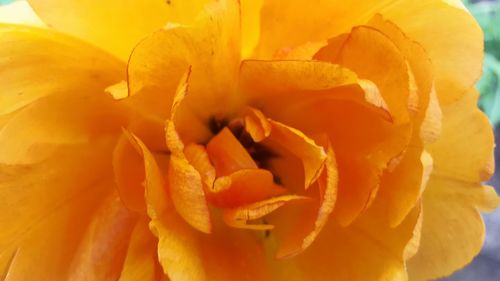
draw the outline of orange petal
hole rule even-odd
[[[300,216],[305,217],[304,221],[299,220],[300,226],[298,223],[297,226],[296,231],[287,234],[288,237],[284,237],[285,240],[281,244],[277,254],[277,258],[288,258],[296,255],[308,248],[312,244],[328,221],[335,205],[337,194],[338,174],[335,157],[333,150],[329,147],[327,151],[327,158],[325,164],[325,168],[318,180],[319,196],[319,200],[318,205],[312,208],[312,216]]]
[[[34,9],[44,22],[55,29],[65,32],[101,47],[125,60],[127,59],[132,49],[141,39],[170,21],[190,24],[208,1],[198,0],[189,0],[172,3],[164,1],[152,1],[145,2],[127,1],[127,2],[111,0],[104,3],[73,1],[69,0],[61,1],[51,0],[47,1],[29,0]],[[112,20],[109,14],[113,15]]]
[[[404,57],[395,44],[382,33],[375,29],[361,26],[355,28],[346,36],[340,36],[331,40],[327,46],[323,48],[315,55],[315,59],[333,62],[339,64],[352,70],[361,78],[373,81],[379,89],[393,116],[396,123],[403,123],[409,120],[408,110],[409,84],[408,68]],[[380,71],[380,65],[383,65],[387,71]],[[368,45],[372,47],[368,50],[364,47]]]
[[[21,108],[42,97],[54,94],[72,96],[77,88],[80,96],[102,96],[106,87],[124,79],[124,64],[101,50],[87,45],[75,39],[47,30],[23,26],[0,24],[0,45],[4,46],[0,49],[0,82],[2,86],[0,90],[0,114],[6,114]]]
[[[271,135],[270,135],[269,140],[279,144],[298,156],[302,161],[304,167],[305,177],[305,187],[306,189],[316,181],[320,175],[325,161],[327,157],[323,147],[319,146],[315,142],[300,131],[294,128],[285,125],[276,121],[270,120],[269,121],[272,127]]]
[[[257,109],[253,108],[248,108],[244,117],[244,123],[245,129],[250,135],[254,142],[259,142],[270,136],[271,131],[271,126],[269,122],[261,111]]]
[[[216,179],[212,190],[207,194],[211,203],[218,207],[225,208],[231,208],[257,202],[268,198],[286,193],[287,190],[273,182],[273,174],[267,170],[261,169],[241,169],[227,176],[220,177]]]
[[[257,169],[258,167],[250,155],[232,133],[229,129],[224,128],[214,137],[213,137],[207,145],[207,152],[211,161],[214,165],[218,177],[228,175],[241,169]]]
[[[246,224],[250,220],[255,220],[263,217],[273,212],[288,203],[295,202],[299,200],[306,200],[310,198],[301,196],[294,195],[286,195],[277,197],[232,209],[224,209],[223,217],[225,222],[231,227],[240,228],[259,230],[266,230],[274,228],[272,225],[262,224]]]

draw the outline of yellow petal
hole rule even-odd
[[[484,224],[478,210],[492,210],[499,204],[500,200],[492,187],[482,187],[481,184],[470,183],[438,176],[431,176],[423,198],[423,223],[419,249],[415,256],[408,261],[408,272],[412,280],[428,280],[446,276],[468,264],[480,252],[484,239]]]
[[[0,162],[10,164],[28,164],[43,160],[59,145],[68,144],[85,143],[93,139],[107,134],[118,135],[120,128],[128,122],[128,113],[108,96],[87,93],[70,95],[62,94],[52,95],[41,98],[17,112],[0,131]]]
[[[0,51],[0,82],[2,86],[0,90],[0,114],[10,113],[42,97],[53,94],[74,94],[76,89],[81,93],[103,95],[103,89],[123,79],[125,75],[124,64],[98,49],[66,36],[46,30],[29,27],[0,24],[0,43],[2,47]]]
[[[189,94],[186,98],[185,103],[194,116],[203,122],[208,122],[209,117],[234,111],[238,104],[239,95],[227,94],[235,91],[236,81],[240,58],[239,41],[240,28],[239,21],[239,10],[236,2],[224,0],[208,6],[202,16],[192,26],[172,25],[164,27],[143,40],[134,50],[129,62],[128,68],[130,92],[134,101],[140,103],[150,111],[163,117],[168,116],[178,82],[188,67],[193,67],[189,80]]]
[[[89,222],[98,206],[115,188],[113,181],[109,176],[112,172],[110,164],[112,147],[113,142],[108,140],[81,145],[62,146],[43,162],[35,164],[15,166],[1,165],[0,174],[0,221],[2,221],[2,230],[0,234],[0,267],[4,268],[6,258],[11,260],[6,280],[28,280],[34,277],[49,280],[65,280],[74,254]]]
[[[434,173],[459,180],[475,182],[479,182],[487,180],[493,174],[494,168],[492,164],[492,158],[494,146],[494,139],[491,126],[487,118],[477,107],[477,102],[478,94],[474,89],[456,102],[443,107],[442,133],[438,140],[427,148],[434,159]]]
[[[171,1],[135,1],[131,0],[123,1],[110,0],[105,2],[60,0],[28,0],[37,13],[46,24],[51,27],[87,41],[108,51],[121,58],[126,60],[135,45],[145,36],[170,22],[191,23],[208,1],[199,0]]]
[[[431,59],[436,80],[436,88],[440,103],[445,104],[458,100],[468,89],[472,87],[481,74],[483,57],[483,34],[477,22],[464,7],[450,1],[436,0],[410,1],[401,1],[382,10],[382,14],[402,29],[405,34],[423,46]],[[447,36],[450,32],[457,36]]]
[[[245,58],[251,56],[258,42],[260,35],[260,13],[264,0],[240,0],[241,18],[241,29],[242,43],[241,41],[242,49],[242,57]]]

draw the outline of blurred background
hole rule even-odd
[[[484,31],[485,49],[485,58],[483,71],[483,75],[477,86],[481,94],[479,102],[480,108],[486,113],[495,129],[495,138],[498,145],[495,155],[498,169],[496,173],[489,184],[494,186],[500,195],[500,0],[462,0],[479,23]],[[495,212],[488,214],[484,214],[484,218],[487,232],[484,246],[481,252],[470,265],[450,277],[439,280],[442,281],[500,281],[500,207]],[[0,15],[3,19],[19,16],[6,11]],[[0,0],[0,5],[12,4],[16,0]]]
[[[479,102],[479,106],[488,116],[495,129],[495,136],[497,147],[495,154],[496,163],[498,167],[494,176],[489,184],[494,186],[500,195],[500,158],[500,0],[463,0],[464,3],[479,23],[484,31],[485,49],[485,59],[483,69],[483,75],[477,86],[481,94]],[[500,207],[495,212],[483,215],[486,226],[486,237],[484,246],[481,252],[468,267],[441,281],[496,281],[500,280]]]

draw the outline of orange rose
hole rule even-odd
[[[499,200],[493,188],[481,185],[493,172],[493,137],[489,123],[476,106],[477,94],[473,88],[482,66],[482,32],[458,0],[334,1],[221,0],[217,1],[102,1],[30,0],[31,5],[48,27],[39,28],[6,24],[0,25],[0,211],[0,272],[6,280],[362,280],[426,280],[448,275],[467,264],[480,250],[485,230],[479,212],[495,209]],[[79,39],[56,33],[53,29],[67,33]]]

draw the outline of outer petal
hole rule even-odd
[[[69,95],[60,94],[44,97],[25,107],[11,117],[0,131],[0,162],[10,164],[29,164],[43,160],[56,149],[58,145],[84,143],[103,135],[118,135],[120,128],[128,122],[128,113],[108,96],[102,96],[86,93]]]
[[[479,182],[487,180],[494,172],[493,152],[494,144],[494,139],[490,123],[486,117],[477,107],[477,103],[478,93],[474,90],[468,93],[460,100],[443,108],[443,120],[442,133],[438,141],[430,145],[428,149],[434,159],[435,167],[435,174],[446,176],[458,180],[474,182]]]
[[[53,94],[74,94],[76,88],[82,93],[93,94],[101,94],[106,87],[123,79],[124,75],[122,63],[108,55],[77,40],[45,30],[27,27],[0,24],[0,67],[0,114],[10,113],[36,100],[41,97]]]
[[[497,207],[500,201],[493,188],[437,176],[432,176],[424,193],[423,202],[423,223],[419,249],[415,256],[409,260],[408,265],[409,275],[412,280],[430,280],[448,275],[469,263],[480,252],[484,239],[484,224],[478,210],[492,210]]]
[[[112,141],[97,141],[90,144],[59,147],[51,156],[41,163],[19,166],[2,165],[0,172],[0,223],[2,227],[0,234],[0,269],[8,268],[5,280],[27,280],[35,278],[50,280],[65,280],[74,254],[89,222],[102,200],[108,196],[114,188],[112,181],[108,176],[111,172],[111,159]],[[10,259],[10,267],[5,264]]]
[[[122,1],[110,0],[105,2],[96,0],[86,1],[58,0],[28,0],[34,9],[46,24],[56,29],[78,37],[105,49],[114,54],[126,60],[134,46],[146,35],[170,22],[190,23],[208,1],[198,0],[190,0],[178,1],[174,0],[164,1],[136,1],[132,0]]]

